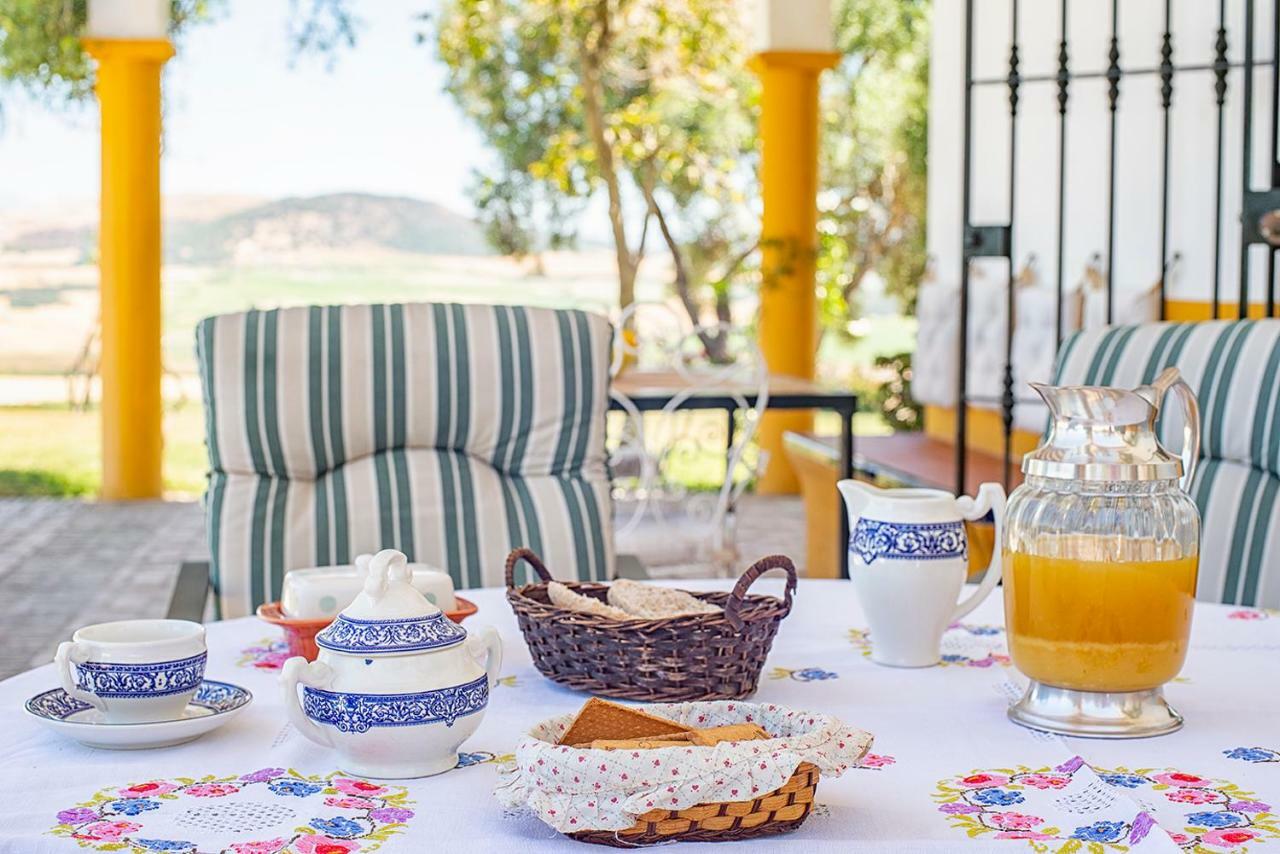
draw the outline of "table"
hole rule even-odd
[[[771,374],[768,381],[768,410],[798,410],[821,409],[832,411],[840,415],[841,429],[838,448],[841,478],[853,478],[854,443],[853,420],[857,405],[857,396],[852,392],[825,388],[814,381],[789,375]],[[633,369],[622,373],[612,380],[612,387],[627,397],[640,412],[660,411],[678,395],[687,389],[687,383],[677,372]],[[739,407],[739,397],[722,389],[711,392],[695,392],[680,405],[682,409],[707,410],[723,410],[727,415],[727,445],[732,449],[735,429],[734,415]],[[841,504],[837,503],[838,524],[841,535],[836,544],[843,576],[847,577],[847,567],[844,562],[849,535],[847,517]],[[749,406],[754,406],[758,396],[753,388],[745,385],[738,392]],[[609,408],[614,411],[626,411],[619,402],[611,399]]]
[[[1202,833],[1221,843],[1201,851],[1228,851],[1227,842],[1247,836],[1249,852],[1280,852],[1280,821],[1266,805],[1280,802],[1280,612],[1198,605],[1188,666],[1167,694],[1188,720],[1183,731],[1156,739],[1114,742],[1059,738],[1022,729],[1003,717],[1017,677],[1005,658],[999,597],[990,599],[945,638],[945,665],[921,670],[888,669],[870,662],[864,620],[847,581],[801,581],[794,611],[782,625],[755,700],[831,713],[876,735],[864,767],[819,783],[815,813],[796,834],[742,845],[759,852],[937,851],[1032,851],[1029,841],[996,840],[999,833],[1069,836],[1079,828],[1098,839],[1129,831],[1140,810],[1150,810],[1158,821],[1137,848],[1178,851],[1167,832],[1185,833],[1189,814],[1215,824]],[[158,808],[119,818],[141,827],[125,836],[137,838],[261,840],[261,834],[233,831],[288,814],[287,831],[339,808],[320,808],[324,798],[360,798],[331,753],[305,740],[285,723],[274,671],[283,655],[272,647],[273,629],[252,617],[209,625],[209,676],[243,685],[255,693],[255,701],[236,721],[199,741],[163,750],[132,753],[90,750],[49,733],[20,709],[24,699],[57,683],[50,666],[0,682],[0,853],[63,854],[102,848],[103,840],[78,848],[75,840],[51,835],[58,812],[86,808],[96,793],[155,782],[152,791],[174,787]],[[532,722],[578,708],[585,696],[553,685],[535,671],[500,589],[468,592],[480,609],[467,628],[495,625],[505,640],[504,675],[480,729],[467,745],[466,766],[437,777],[404,782],[405,802],[379,813],[385,841],[357,836],[358,851],[589,851],[529,817],[504,816],[491,794],[498,762]],[[275,795],[264,769],[288,769],[338,782],[339,795],[306,794],[307,784],[291,784]],[[247,776],[244,789],[259,795],[218,794],[219,778]],[[685,588],[724,589],[729,582],[683,582]],[[767,578],[756,586],[774,593],[781,585]],[[1050,838],[1047,850],[1057,851],[1065,842]],[[726,850],[686,845],[681,851]]]

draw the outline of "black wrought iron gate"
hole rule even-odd
[[[1238,31],[1228,19],[1226,0],[1219,0],[1213,62],[1181,65],[1174,60],[1173,0],[1164,0],[1158,64],[1149,68],[1124,66],[1119,29],[1121,0],[1110,0],[1110,30],[1105,70],[1073,72],[1069,28],[1070,0],[1010,0],[1010,43],[1006,76],[974,78],[974,0],[965,0],[962,208],[963,234],[960,274],[956,437],[956,490],[961,494],[965,487],[969,403],[999,406],[1003,429],[1003,457],[1006,489],[1012,457],[1015,396],[1012,356],[1016,307],[1014,258],[1018,165],[1019,103],[1036,89],[1056,96],[1058,118],[1056,304],[1057,345],[1063,340],[1064,252],[1067,217],[1068,128],[1075,81],[1105,78],[1109,128],[1109,165],[1107,177],[1106,321],[1112,323],[1114,308],[1117,118],[1126,81],[1145,78],[1158,85],[1163,124],[1161,164],[1159,256],[1151,260],[1159,279],[1159,317],[1164,320],[1167,300],[1165,285],[1171,261],[1169,245],[1170,115],[1181,72],[1211,72],[1216,104],[1215,219],[1212,317],[1222,317],[1221,259],[1223,251],[1223,187],[1231,177],[1224,174],[1224,133],[1231,69],[1240,69],[1243,111],[1241,175],[1242,193],[1238,310],[1243,317],[1251,300],[1260,296],[1267,317],[1276,317],[1276,253],[1280,245],[1280,113],[1276,106],[1280,84],[1280,0],[1272,0],[1271,56],[1260,59],[1254,56],[1256,6],[1267,0],[1246,0]],[[968,357],[971,260],[979,258],[1003,259],[1007,265],[1006,324],[1003,392],[996,400],[968,393]],[[1005,87],[1008,94],[1008,217],[1006,222],[977,224],[972,220],[973,126],[973,93],[978,87]],[[1034,75],[1021,73],[1019,17],[1024,5],[1041,15],[1051,8],[1060,20],[1056,73]],[[1255,189],[1251,172],[1254,130],[1254,68],[1270,66],[1270,167],[1265,189]],[[1268,246],[1268,269],[1263,295],[1250,294],[1249,248],[1254,245]],[[1228,61],[1234,33],[1242,31],[1242,60]],[[1213,2],[1209,0],[1178,0],[1189,3]]]

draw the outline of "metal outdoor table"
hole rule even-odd
[[[839,469],[842,478],[853,478],[854,440],[852,423],[857,404],[857,397],[853,392],[826,388],[811,380],[780,374],[770,374],[768,382],[768,410],[801,410],[818,409],[836,412],[840,416]],[[660,411],[674,398],[687,390],[687,385],[678,373],[671,371],[630,370],[624,372],[613,380],[613,388],[627,397],[640,412]],[[735,432],[734,415],[740,407],[740,400],[745,400],[748,406],[754,406],[758,396],[755,390],[745,385],[731,392],[720,389],[710,392],[695,392],[684,401],[680,408],[696,410],[720,410],[726,413],[728,430],[727,446],[732,448]],[[841,503],[836,503],[841,535],[839,545],[841,576],[848,576],[845,553],[849,535],[847,517]],[[616,400],[610,400],[610,410],[625,411]]]

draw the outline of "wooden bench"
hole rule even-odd
[[[784,449],[800,481],[806,516],[807,544],[806,577],[837,578],[842,574],[838,551],[831,548],[831,543],[839,540],[837,504],[840,500],[837,490],[839,456],[836,438],[787,431],[783,437]],[[924,487],[954,491],[954,446],[920,433],[898,433],[886,436],[857,437],[854,470],[867,479],[888,486]],[[981,482],[1001,482],[1001,459],[972,449],[967,456],[966,493],[973,494]],[[988,564],[994,543],[994,529],[990,523],[971,523],[967,525],[970,543],[970,568],[980,573]],[[1010,465],[1010,489],[1021,482],[1021,471]]]

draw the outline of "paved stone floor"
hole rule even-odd
[[[50,660],[59,642],[69,638],[76,627],[106,620],[164,616],[179,564],[185,560],[207,560],[202,511],[195,502],[145,502],[114,504],[48,499],[0,499],[0,679]],[[738,534],[741,554],[748,561],[773,552],[791,555],[800,566],[805,549],[803,508],[798,498],[747,496],[739,505]]]

